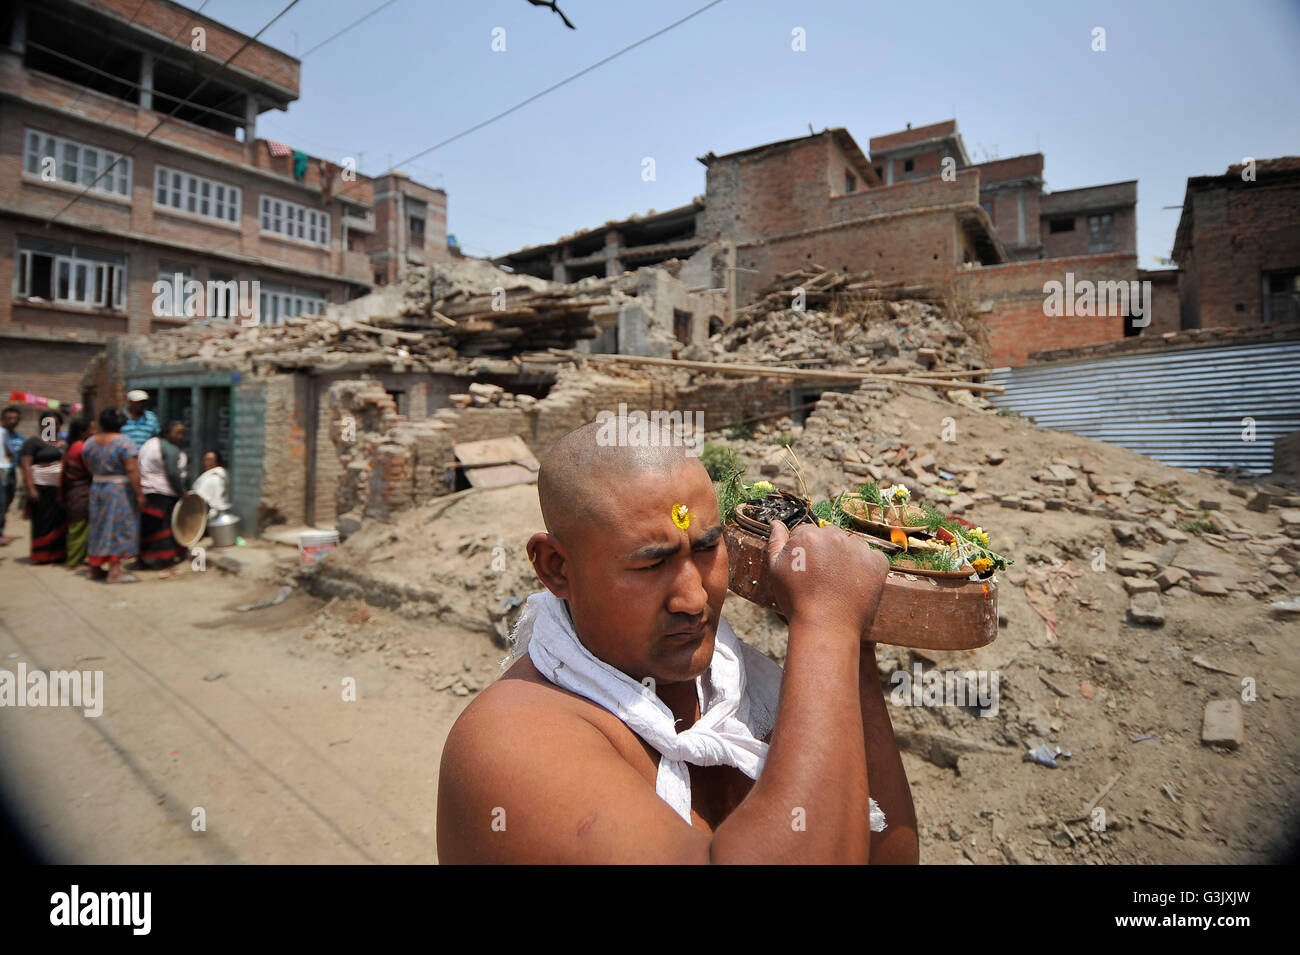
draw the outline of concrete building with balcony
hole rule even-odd
[[[116,334],[145,334],[199,320],[227,320],[245,304],[260,323],[276,325],[296,315],[313,315],[395,280],[404,262],[446,260],[446,195],[394,172],[375,178],[256,135],[258,119],[269,110],[285,110],[300,96],[300,61],[170,0],[23,0],[0,11],[0,275],[0,387],[74,401],[89,360]],[[230,390],[216,383],[211,394],[186,392],[161,411],[193,418],[208,446],[227,449]],[[160,293],[160,281],[186,293],[171,300]],[[98,404],[120,402],[119,395],[101,395]]]
[[[559,282],[574,282],[587,277],[615,277],[643,266],[656,265],[675,258],[687,259],[705,245],[699,220],[704,208],[703,198],[697,198],[690,203],[665,212],[651,212],[643,216],[634,216],[566,236],[554,242],[526,248],[497,259],[498,264],[509,266],[513,271]]]

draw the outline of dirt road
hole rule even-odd
[[[0,668],[99,670],[103,673],[103,714],[95,719],[69,707],[0,707],[0,756],[6,793],[18,802],[29,831],[56,860],[86,863],[344,863],[436,861],[434,804],[444,731],[470,698],[432,691],[410,666],[378,654],[343,652],[330,641],[311,641],[321,601],[297,592],[278,606],[242,613],[232,608],[275,594],[279,579],[255,569],[271,565],[272,544],[237,549],[250,568],[235,577],[214,569],[163,580],[145,571],[137,584],[107,586],[59,566],[30,566],[25,537],[0,550]],[[407,628],[407,652],[419,655],[419,629]],[[475,669],[491,663],[485,654],[463,661]],[[355,702],[343,699],[347,680],[355,681]],[[359,629],[380,622],[363,612]],[[442,659],[457,656],[440,642]],[[11,514],[11,534],[24,523]]]

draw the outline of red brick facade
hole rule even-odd
[[[1076,281],[1132,281],[1136,274],[1136,257],[1129,254],[1115,254],[1039,260],[987,267],[958,273],[954,283],[957,293],[968,297],[977,309],[987,308],[984,318],[990,330],[989,364],[993,367],[1024,364],[1031,353],[1053,348],[1063,348],[1101,343],[1125,337],[1125,321],[1122,316],[1102,317],[1065,316],[1049,317],[1044,310],[1046,295],[1044,285],[1051,281],[1064,282],[1067,272],[1072,273]]]
[[[297,99],[299,61],[167,0],[52,0],[47,5],[19,4],[8,17],[9,34],[0,38],[0,330],[6,355],[0,362],[0,391],[21,390],[73,402],[80,397],[71,368],[110,336],[167,329],[191,319],[156,314],[154,283],[179,271],[186,280],[236,282],[265,312],[260,319],[271,322],[353,298],[395,278],[406,261],[446,260],[446,195],[396,174],[375,180],[316,157],[272,154],[268,141],[251,136],[259,111]],[[103,45],[139,66],[140,91],[130,99],[51,73],[58,63],[34,48],[33,30],[48,44],[64,22],[103,31]],[[253,90],[246,106],[231,106],[210,125],[166,115],[165,93],[146,94],[144,82],[152,83],[151,50],[170,42],[168,70],[187,63],[197,72],[169,80],[193,90],[211,69],[216,82]],[[97,306],[84,294],[62,295],[52,274],[60,256],[112,263],[123,272],[124,298]],[[107,153],[130,158],[130,175],[119,191],[90,187],[90,169],[107,169]],[[217,188],[239,190],[238,212],[217,213]],[[15,343],[28,339],[47,360],[28,363]],[[231,112],[244,113],[243,140],[229,129]],[[157,175],[180,178],[159,200]],[[193,28],[203,30],[203,50],[191,46]],[[231,65],[218,70],[223,60],[248,43]],[[80,165],[74,167],[63,155],[65,142]],[[386,199],[376,202],[376,185],[383,182]],[[252,298],[253,281],[266,300]]]
[[[1225,175],[1190,178],[1172,255],[1180,267],[1181,324],[1183,328],[1254,325],[1263,322],[1300,321],[1300,156],[1256,162],[1253,180],[1243,177],[1241,166],[1233,166]]]
[[[979,176],[968,174],[952,182],[936,176],[845,192],[844,171],[849,158],[833,131],[776,146],[708,160],[704,229],[709,238],[736,242],[738,271],[735,282],[738,303],[743,304],[776,275],[812,261],[829,269],[870,270],[878,280],[923,283],[946,281],[972,250],[971,229],[979,230]],[[871,182],[875,173],[856,164],[851,171]]]

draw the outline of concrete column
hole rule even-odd
[[[564,253],[559,250],[553,250],[550,254],[550,261],[552,269],[552,281],[563,284],[568,284],[568,275],[567,268],[564,263]]]
[[[257,99],[253,96],[247,96],[245,104],[245,121],[244,126],[245,142],[251,146],[257,135],[257,120],[259,113],[259,105]]]
[[[895,160],[892,158],[886,161],[886,185],[892,185],[894,182],[894,166]]]
[[[1023,246],[1025,243],[1025,220],[1024,197],[1024,190],[1022,187],[1017,193],[1017,217],[1018,245]]]
[[[24,55],[27,29],[27,9],[25,4],[21,4],[14,10],[9,41],[9,48],[11,52],[20,55]]]
[[[621,234],[614,230],[606,232],[604,251],[606,263],[606,278],[615,278],[621,275],[623,270],[619,254],[621,250]]]
[[[141,56],[139,104],[143,109],[153,109],[154,54],[146,51]]]

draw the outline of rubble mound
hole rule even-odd
[[[872,371],[903,372],[934,368],[986,368],[988,340],[982,324],[960,302],[934,300],[925,290],[880,284],[870,279],[870,273],[830,272],[814,266],[783,274],[764,289],[758,302],[738,312],[735,320],[710,340],[715,360],[820,364],[857,367],[870,366]]]

